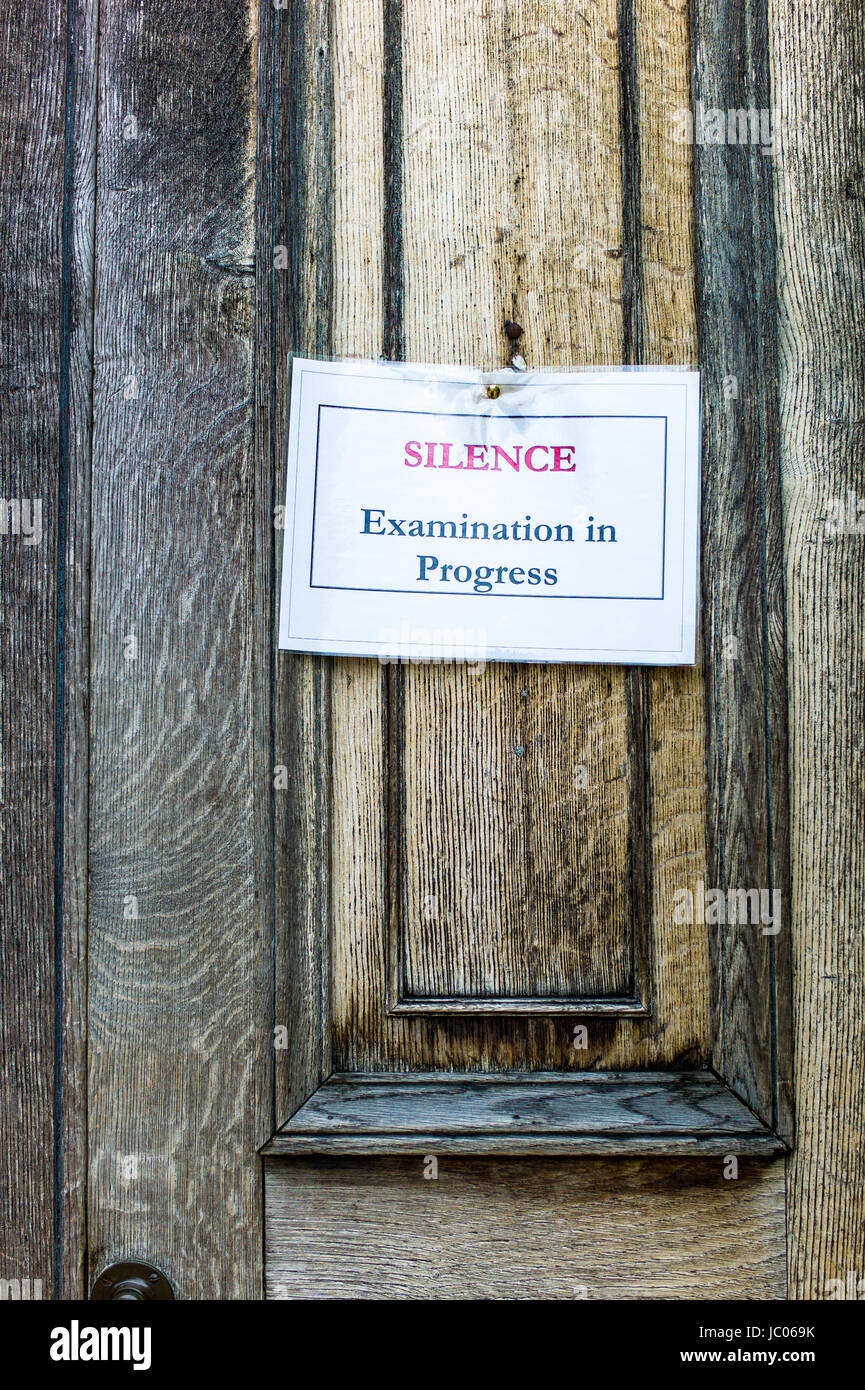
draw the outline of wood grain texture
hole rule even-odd
[[[507,313],[527,326],[521,348],[532,362],[627,361],[693,362],[697,356],[691,152],[671,141],[670,118],[690,101],[690,37],[686,5],[605,6],[579,18],[553,4],[432,11],[418,0],[386,0],[367,23],[337,0],[328,23],[334,87],[327,100],[336,116],[328,197],[344,210],[328,249],[334,265],[333,351],[406,357],[500,362],[506,353],[497,327]],[[482,827],[476,809],[509,772],[502,752],[528,745],[507,724],[516,674],[532,677],[534,698],[546,691],[551,720],[564,704],[577,729],[595,672],[487,671],[475,691],[466,672],[423,669],[383,673],[371,662],[330,662],[330,721],[325,745],[307,716],[305,744],[324,753],[331,776],[316,805],[332,816],[330,845],[334,1066],[350,1071],[373,1069],[387,1087],[389,1070],[546,1067],[563,1070],[701,1063],[711,1051],[708,935],[675,923],[674,892],[708,876],[704,834],[706,807],[704,696],[701,671],[661,672],[617,688],[639,704],[649,788],[646,830],[656,954],[652,963],[656,1018],[624,1023],[592,1020],[589,1052],[576,1052],[565,1020],[428,1019],[386,1016],[386,926],[395,893],[400,908],[450,890],[459,934],[481,896],[453,875],[451,827],[467,806],[490,863],[509,846],[506,814],[494,804],[492,833]],[[451,1256],[440,1257],[409,1190],[409,1168],[354,1161],[350,1164],[268,1163],[268,1294],[381,1295],[383,1273],[397,1268],[396,1295],[413,1296],[412,1270],[441,1270],[450,1296],[476,1292],[474,1254],[448,1234]],[[679,1251],[725,1251],[710,1287],[737,1296],[777,1296],[783,1291],[783,1199],[778,1169],[754,1170],[735,1198],[716,1200],[711,1167],[701,1170],[681,1208],[667,1172],[609,1161],[591,1174],[598,1206],[594,1222],[570,1213],[570,1229],[605,1233],[601,1264],[617,1242],[609,1233],[611,1185],[635,1185],[652,1249],[672,1203],[677,1209]],[[531,1242],[520,1224],[508,1226],[512,1259],[496,1287],[510,1297],[531,1279]],[[620,693],[614,719],[597,712],[598,746],[640,756]],[[521,1186],[570,1182],[575,1168],[521,1161]],[[387,1170],[402,1224],[383,1235],[382,1190],[357,1196]],[[509,863],[490,889],[501,906],[529,895]],[[772,1260],[750,1261],[765,1229],[755,1213],[765,1199],[774,1236]],[[620,803],[620,847],[627,859],[638,801],[632,793]],[[464,940],[460,965],[483,972],[489,964]],[[490,1180],[480,1207],[489,1221],[503,1195]],[[565,791],[555,768],[542,790],[555,805]],[[637,1281],[607,1279],[614,1296],[633,1296]],[[482,704],[490,712],[467,731],[464,710]],[[396,836],[405,872],[391,873]],[[301,856],[312,894],[317,865]],[[441,869],[421,850],[441,846]],[[511,778],[510,801],[520,805],[521,783]],[[366,1202],[369,1223],[352,1224]],[[485,767],[486,747],[499,751]]]
[[[479,674],[467,666],[414,665],[404,669],[397,735],[401,753],[401,901],[408,995],[633,996],[634,939],[646,931],[645,858],[631,874],[631,843],[646,831],[632,813],[634,781],[642,785],[632,745],[643,737],[632,725],[623,670],[492,664]],[[410,359],[500,366],[510,355],[502,324],[510,316],[526,330],[518,347],[530,365],[565,366],[620,361],[623,352],[620,142],[600,133],[619,129],[614,4],[600,4],[584,19],[570,5],[544,2],[505,6],[450,5],[442,22],[425,3],[403,5],[403,231],[405,352]],[[606,190],[600,206],[588,196],[594,186]]]
[[[292,353],[329,357],[333,350],[333,323],[338,294],[334,286],[334,139],[332,7],[327,0],[312,0],[277,10],[262,6],[259,97],[262,108],[259,129],[260,175],[256,192],[259,260],[256,328],[258,357],[257,470],[259,491],[270,495],[270,513],[284,500],[288,388]],[[260,790],[273,805],[259,859],[259,894],[273,903],[265,925],[274,925],[274,1027],[282,1030],[274,1061],[274,1123],[291,1111],[330,1070],[330,1037],[326,1023],[330,974],[329,945],[332,884],[327,869],[331,819],[331,659],[277,654],[277,577],[283,532],[270,526],[259,508],[262,545],[266,545],[271,564],[256,597],[259,660],[262,666],[256,717],[269,753],[261,768]]]
[[[271,1298],[456,1299],[759,1299],[784,1298],[784,1200],[782,1166],[743,1161],[736,1180],[724,1181],[721,1161],[583,1159],[575,1161],[441,1159],[436,1180],[424,1180],[424,1159],[312,1159],[265,1163],[267,1296]]]
[[[0,65],[1,186],[11,249],[3,261],[2,496],[42,496],[46,538],[32,549],[0,536],[4,595],[2,764],[4,1057],[12,1058],[0,1150],[0,1277],[42,1278],[46,1291],[81,1295],[89,1272],[112,1257],[145,1254],[165,1266],[182,1296],[245,1296],[261,1289],[256,1148],[336,1063],[354,1068],[670,1067],[704,1063],[720,1023],[718,1060],[760,1112],[790,1132],[784,993],[776,991],[777,1025],[763,1003],[785,970],[791,936],[722,942],[711,1019],[709,938],[672,921],[673,892],[698,880],[774,885],[787,905],[784,662],[792,693],[799,1143],[788,1173],[790,1295],[825,1298],[829,1280],[862,1273],[862,957],[854,912],[861,891],[862,536],[825,532],[832,506],[862,501],[862,193],[861,4],[834,0],[827,15],[775,6],[694,3],[691,32],[684,0],[604,0],[584,15],[557,1],[433,7],[425,0],[314,0],[260,11],[256,267],[252,262],[255,9],[229,0],[201,9],[114,0],[101,8],[97,167],[96,6],[4,12]],[[275,655],[276,508],[284,493],[284,387],[293,351],[504,362],[503,316],[520,318],[528,363],[695,360],[698,245],[701,363],[707,370],[707,733],[702,671],[447,671]],[[449,1162],[439,1188],[410,1160],[267,1163],[269,1296],[574,1297],[779,1297],[784,1291],[781,1169],[744,1165],[738,1182],[723,1182],[719,1163],[562,1162]],[[508,910],[505,956],[526,987],[562,987],[615,965],[563,931],[584,866],[604,881],[622,962],[634,904],[651,895],[653,1018],[592,1022],[587,1052],[574,1050],[568,1020],[388,1019],[385,936],[395,825],[403,837],[400,916],[431,895],[448,902],[461,989],[502,984],[470,929],[476,901]],[[782,156],[731,148],[697,150],[697,243],[692,225],[691,150],[670,140],[671,116],[690,103],[690,41],[696,57],[696,96],[724,107],[769,104],[782,108]],[[448,818],[467,814],[484,870],[476,885],[455,877]],[[781,302],[781,435],[775,415],[773,177]],[[777,483],[780,452],[787,519],[787,638],[782,604]],[[91,337],[95,334],[92,603],[89,608]],[[536,856],[536,811],[554,805],[550,862]],[[430,808],[442,866],[416,849]],[[600,775],[577,800],[569,775],[576,758]],[[388,823],[387,788],[396,764],[405,809]],[[725,406],[718,385],[732,372],[741,394]],[[529,851],[499,879],[496,855]],[[477,808],[494,786],[492,829]],[[88,1006],[87,871],[92,873]],[[326,1021],[334,972],[336,1037]]]
[[[40,544],[24,545],[24,534],[14,535],[11,513],[6,510],[0,542],[3,593],[2,670],[17,705],[4,698],[0,744],[2,763],[2,904],[3,1056],[14,1068],[11,1085],[3,1086],[2,1179],[3,1278],[41,1280],[46,1291],[53,1287],[54,1265],[55,827],[54,800],[56,766],[57,523],[60,467],[59,403],[62,313],[62,225],[64,154],[63,73],[66,61],[66,16],[56,11],[43,30],[31,12],[4,12],[0,82],[4,223],[10,227],[10,245],[0,268],[4,309],[4,369],[1,374],[2,502],[42,499],[44,536]]]
[[[652,1066],[708,1057],[708,950],[705,937],[673,921],[673,893],[705,871],[702,691],[699,672],[659,673],[637,688],[618,671],[492,667],[473,677],[467,668],[412,668],[382,676],[369,661],[333,664],[333,995],[336,1067]],[[361,81],[370,98],[363,135],[334,154],[334,197],[356,210],[341,267],[360,292],[340,302],[333,329],[342,352],[368,352],[369,326],[385,313],[384,340],[415,359],[505,361],[504,316],[520,318],[529,364],[621,360],[647,342],[652,360],[693,360],[695,353],[690,153],[669,144],[668,104],[689,99],[687,15],[647,12],[636,22],[635,81],[659,90],[640,130],[627,126],[639,195],[658,224],[642,234],[652,262],[641,270],[650,288],[623,310],[622,143],[597,134],[619,131],[622,99],[615,12],[604,10],[584,21],[557,8],[515,6],[440,19],[421,4],[386,6],[382,37],[366,27],[359,62],[336,79],[335,110]],[[646,871],[650,859],[651,903],[638,907],[656,937],[652,972],[653,1018],[642,1022],[591,1021],[589,1049],[576,1051],[566,1018],[436,1022],[387,1016],[387,916],[395,917],[413,945],[415,987],[438,988],[501,988],[508,975],[564,991],[579,973],[605,985],[604,972],[623,967]],[[332,25],[337,52],[356,42],[356,23],[337,6]],[[384,106],[383,178],[368,160],[382,146],[374,105],[380,88]],[[642,844],[647,765],[651,782],[652,850]],[[542,852],[532,841],[541,824],[553,836]],[[384,306],[369,268],[381,265]],[[453,841],[459,823],[473,856]],[[607,202],[593,196],[603,179]]]
[[[454,998],[477,1007],[487,999],[539,1008],[535,1001],[572,1002],[610,1001],[637,995],[633,958],[637,937],[646,926],[637,919],[627,869],[630,783],[635,774],[614,730],[628,726],[627,687],[620,675],[605,673],[575,692],[570,671],[556,679],[549,667],[518,668],[503,679],[496,667],[479,676],[470,664],[443,670],[433,665],[408,676],[395,716],[399,722],[391,749],[402,785],[388,812],[400,817],[400,889],[396,917],[401,959],[400,998],[429,1001]],[[592,770],[584,790],[578,781],[580,767]]]
[[[851,1272],[857,1281],[865,1274],[865,1172],[863,1038],[865,967],[861,914],[865,877],[863,730],[865,726],[865,563],[861,516],[865,510],[865,337],[863,333],[863,284],[865,280],[865,198],[861,162],[865,125],[865,34],[862,5],[835,0],[817,12],[806,5],[772,6],[772,79],[780,153],[774,161],[781,330],[781,403],[792,759],[791,798],[795,972],[797,1144],[789,1164],[789,1297],[819,1300],[833,1295],[830,1280],[840,1280],[848,1298]]]
[[[710,958],[707,934],[684,931],[674,920],[675,893],[706,878],[705,700],[702,644],[698,643],[698,662],[694,668],[658,668],[647,673],[650,752],[648,767],[651,836],[653,965],[658,1016],[663,1018],[663,1059],[700,1057],[709,1036]],[[692,151],[670,140],[672,116],[691,105],[689,0],[660,4],[655,0],[638,0],[634,7],[636,83],[638,88],[640,197],[639,340],[644,362],[670,365],[698,363],[696,303]],[[659,1047],[651,1032],[638,1046],[641,1062]]]
[[[60,1217],[57,1241],[57,1289],[63,1298],[82,1298],[87,1291],[88,1033],[87,1002],[88,977],[89,815],[89,738],[91,487],[96,159],[98,96],[98,5],[88,0],[71,8],[70,57],[66,80],[67,130],[67,163],[65,212],[68,273],[68,351],[65,443],[66,467],[62,609],[62,752],[58,809],[62,828],[59,869],[63,975],[58,996],[58,1017],[62,1018],[61,1046],[55,1049],[55,1094],[60,1098],[62,1155],[57,1172]]]
[[[778,1018],[789,1019],[788,951],[790,902],[787,821],[785,630],[782,581],[775,246],[770,161],[757,143],[696,143],[694,147],[698,298],[703,404],[703,634],[707,675],[709,849],[708,882],[723,889],[760,889],[776,895],[782,932],[776,938],[747,926],[726,924],[709,932],[715,960],[714,1065],[757,1112],[787,1136],[791,1129],[789,1048],[779,1040]],[[693,0],[694,101],[724,111],[769,108],[768,40],[764,0],[722,5]]]
[[[710,1072],[550,1073],[474,1075],[435,1072],[406,1075],[335,1074],[287,1121],[263,1152],[268,1154],[421,1152],[430,1147],[437,1153],[550,1155],[675,1153],[768,1154],[782,1152],[783,1145],[718,1078]]]
[[[251,10],[228,0],[191,11],[154,0],[143,7],[120,2],[101,7],[97,211],[92,534],[89,1069],[91,1273],[113,1259],[147,1256],[166,1271],[180,1297],[244,1297],[260,1292],[260,1207],[253,1151],[262,1123],[256,1113],[251,641],[253,204],[255,30]]]
[[[86,625],[86,597],[91,255],[89,241],[92,206],[88,176],[93,128],[93,6],[82,4],[45,13],[27,5],[4,12],[0,40],[0,214],[5,233],[0,283],[3,318],[0,382],[0,582],[3,610],[0,656],[4,687],[0,713],[0,989],[0,1039],[4,1078],[0,1107],[0,1279],[28,1281],[32,1297],[80,1296],[83,1290],[84,1228],[84,938],[86,915],[86,651],[79,642]]]

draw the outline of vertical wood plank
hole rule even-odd
[[[705,694],[700,647],[695,668],[658,668],[648,673],[650,724],[649,789],[652,842],[652,924],[657,1015],[663,1019],[665,1057],[681,1061],[702,1056],[709,1034],[710,960],[706,932],[677,929],[674,917],[675,892],[706,878]],[[644,362],[667,365],[695,365],[698,359],[696,307],[692,150],[672,140],[675,114],[691,105],[689,0],[635,0],[633,16],[637,97],[639,107],[640,339]]]
[[[256,1101],[261,1128],[259,1144],[265,1142],[277,1122],[277,1087],[286,1070],[286,1047],[277,1048],[276,959],[284,933],[277,936],[275,922],[275,831],[277,764],[274,729],[275,609],[277,542],[281,535],[276,459],[276,447],[275,258],[280,239],[276,226],[277,131],[279,116],[276,82],[275,43],[276,9],[262,3],[258,7],[258,61],[256,114],[254,262],[255,290],[253,498],[253,580],[254,598],[252,672],[253,694],[252,769],[254,791],[253,846],[255,869],[255,910],[258,1059]]]
[[[95,187],[96,183],[98,6],[90,0],[80,0],[69,10],[71,21],[67,86],[66,258],[68,263],[68,385],[60,398],[68,413],[64,434],[66,462],[62,619],[62,757],[60,761],[59,811],[62,827],[59,870],[63,973],[56,1013],[63,1029],[56,1053],[55,1093],[60,1096],[63,1153],[57,1174],[60,1229],[57,1243],[58,1291],[63,1298],[82,1298],[87,1294],[87,1043],[89,843],[89,714],[91,489]]]
[[[862,733],[865,722],[865,565],[863,561],[865,500],[863,284],[865,280],[865,189],[859,157],[865,138],[862,74],[865,69],[865,30],[862,4],[835,0],[817,10],[800,2],[771,8],[772,73],[779,155],[773,160],[777,204],[782,446],[786,522],[787,646],[791,708],[791,821],[794,879],[796,1145],[789,1163],[789,1296],[794,1299],[859,1298],[865,1267],[865,1145],[863,1141],[865,976],[861,907],[865,885],[865,786]]]
[[[262,268],[258,341],[271,373],[267,407],[272,417],[258,435],[270,444],[271,455],[259,453],[259,467],[272,467],[276,481],[275,505],[284,500],[289,371],[292,354],[329,358],[333,353],[334,289],[334,128],[332,7],[329,0],[302,0],[268,16],[260,69],[272,73],[269,99],[274,111],[268,180],[258,188],[258,225],[270,225],[270,248],[261,247],[272,269]],[[331,740],[331,687],[333,662],[327,657],[275,655],[272,693],[273,767],[285,770],[282,787],[274,789],[273,840],[273,917],[275,925],[275,1026],[284,1030],[287,1043],[275,1053],[275,1111],[277,1123],[300,1104],[330,1071],[330,1038],[324,1023],[329,1011],[331,882],[327,869],[332,815]],[[277,645],[276,585],[270,589],[270,650]],[[281,562],[281,544],[273,573]]]
[[[56,9],[43,29],[33,12],[18,8],[4,12],[0,85],[2,103],[4,224],[10,228],[10,245],[0,267],[11,362],[0,375],[3,515],[0,548],[5,619],[0,637],[4,677],[21,702],[14,710],[4,697],[0,733],[3,815],[2,1056],[15,1060],[15,1084],[3,1086],[2,1175],[0,1186],[4,1246],[2,1277],[41,1280],[46,1294],[53,1288],[54,1254],[55,844],[57,575],[60,442],[59,394],[62,341],[62,240],[66,14]],[[32,505],[42,507],[42,541],[29,545],[13,514],[25,501],[33,523]]]
[[[86,614],[90,255],[88,170],[92,107],[92,7],[85,3],[44,12],[26,4],[4,12],[0,42],[0,145],[2,221],[6,235],[0,275],[4,345],[0,387],[0,578],[4,616],[0,641],[4,694],[0,712],[0,915],[1,1045],[5,1077],[0,1104],[0,1279],[25,1281],[22,1297],[81,1296],[84,1244],[83,1020],[81,1015],[86,873],[86,740],[83,722],[87,670],[77,648]]]
[[[709,847],[708,882],[713,887],[768,891],[781,903],[782,941],[751,925],[723,925],[710,931],[716,963],[713,1031],[717,1067],[753,1109],[786,1136],[790,1131],[787,1048],[778,1048],[775,978],[776,953],[788,950],[790,902],[785,810],[788,793],[784,753],[786,710],[782,663],[784,620],[777,560],[781,543],[775,254],[770,163],[758,144],[725,142],[694,145],[699,331],[703,397],[703,632],[707,679]],[[719,4],[693,0],[694,102],[726,112],[769,108],[768,43],[764,0]]]
[[[375,0],[361,10],[350,0],[334,0],[335,107],[334,194],[336,208],[334,250],[334,352],[347,356],[400,355],[402,326],[401,195],[402,164],[398,156],[401,125],[401,48],[402,0]],[[333,662],[333,831],[328,869],[332,878],[332,963],[335,1012],[343,1016],[346,1003],[341,983],[355,976],[356,953],[363,950],[368,928],[385,933],[385,827],[383,797],[385,770],[385,673],[377,661],[340,659]]]
[[[255,1017],[251,640],[253,607],[250,544],[253,511],[251,379],[255,17],[248,4],[226,0],[187,12],[160,0],[137,5],[116,2],[101,9],[96,260],[91,668],[90,1135],[90,1255],[93,1268],[113,1259],[145,1255],[164,1268],[181,1297],[245,1297],[261,1291],[260,1204],[254,1148],[260,1126],[254,1089]]]

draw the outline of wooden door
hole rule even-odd
[[[289,44],[295,67],[274,79],[309,95],[274,131],[273,211],[265,223],[295,230],[285,347],[302,353],[504,365],[514,351],[502,324],[521,323],[520,354],[532,365],[697,361],[698,287],[704,291],[704,656],[698,670],[404,664],[278,657],[274,674],[274,761],[289,773],[275,799],[276,1018],[287,1045],[276,1053],[276,1103],[285,1119],[269,1143],[266,1191],[270,1293],[297,1295],[308,1277],[330,1293],[351,1285],[378,1292],[385,1265],[403,1294],[419,1293],[434,1270],[444,1289],[570,1295],[581,1282],[560,1251],[541,1275],[543,1236],[492,1276],[483,1212],[497,1246],[515,1204],[528,1225],[562,1227],[563,1251],[624,1174],[599,1167],[536,1168],[529,1158],[611,1154],[662,1160],[642,1182],[671,1183],[670,1157],[775,1152],[790,1140],[787,937],[712,931],[676,915],[676,894],[689,883],[768,884],[787,897],[784,624],[778,567],[780,512],[771,198],[764,154],[698,149],[696,238],[693,146],[674,139],[675,113],[690,107],[691,77],[685,16],[606,5],[585,15],[569,6],[384,5],[380,16],[352,5],[307,9]],[[750,214],[725,273],[738,286],[736,307],[711,295],[718,227],[742,201]],[[331,1251],[336,1207],[359,1211],[366,1255],[343,1274]],[[283,142],[304,130],[291,187],[281,180]],[[389,1163],[323,1167],[314,1156],[376,1155]],[[759,1277],[777,1290],[781,1270],[758,1244]],[[272,420],[280,420],[288,353],[278,361]],[[723,380],[733,359],[744,384],[741,398],[726,399]],[[410,1252],[394,1271],[386,1252],[407,1242]],[[697,79],[707,98],[722,74]],[[586,1287],[611,1278],[592,1265]],[[662,1233],[645,1237],[651,1261]]]
[[[44,757],[20,720],[4,736],[4,772],[37,832],[7,885],[9,1045],[24,1057],[12,1113],[30,1165],[7,1142],[13,1268],[67,1296],[86,1291],[106,1263],[141,1256],[164,1268],[180,1297],[818,1297],[861,1262],[851,1110],[862,1097],[853,1005],[863,954],[844,926],[863,869],[854,824],[859,648],[856,536],[823,527],[827,502],[855,487],[855,457],[837,442],[861,389],[860,287],[839,263],[817,263],[805,226],[862,258],[861,200],[834,130],[859,118],[812,83],[831,41],[804,6],[770,18],[762,0],[722,9],[706,3],[419,0],[219,0],[203,8],[82,0],[35,42],[33,15],[12,14],[3,92],[25,255],[43,274],[9,282],[17,371],[4,420],[10,457],[27,461],[5,491],[46,498],[46,543],[26,556],[7,547],[10,662],[32,647],[44,656],[18,673]],[[292,353],[504,366],[516,349],[530,366],[699,364],[703,373],[702,644],[696,669],[405,665],[277,654],[276,622],[289,372]],[[679,893],[699,887],[778,895],[780,931],[719,929],[676,912]],[[838,71],[852,84],[860,38],[836,0]],[[687,139],[696,111],[724,113],[723,140]],[[524,328],[516,347],[502,332],[505,318]],[[808,113],[813,141],[793,139]]]

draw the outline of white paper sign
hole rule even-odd
[[[699,373],[664,369],[529,374],[510,371],[487,375],[451,369],[293,360],[279,639],[281,649],[395,659],[424,659],[691,664],[695,661],[699,518]],[[491,400],[486,389],[494,381],[501,393]]]

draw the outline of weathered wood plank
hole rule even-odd
[[[285,1094],[276,1095],[290,1065],[287,1048],[275,1045],[286,1037],[276,1032],[276,960],[284,948],[285,933],[277,934],[275,913],[276,837],[275,829],[277,770],[274,725],[276,542],[281,537],[276,458],[277,388],[275,341],[275,247],[281,243],[275,223],[275,191],[278,166],[276,132],[280,107],[276,99],[274,31],[279,16],[274,7],[263,6],[258,9],[258,75],[256,113],[254,264],[255,284],[253,501],[251,521],[253,532],[252,580],[254,593],[252,670],[253,724],[251,732],[252,774],[255,789],[253,831],[254,838],[257,1029],[256,1109],[261,1126],[258,1142],[264,1142],[277,1123],[277,1111],[284,1113]]]
[[[3,213],[10,241],[0,267],[8,352],[1,375],[0,451],[3,509],[0,555],[3,589],[2,670],[17,703],[3,698],[0,731],[2,766],[2,1049],[16,1069],[2,1089],[2,1278],[40,1280],[47,1295],[54,1281],[55,844],[57,573],[60,424],[59,400],[63,313],[61,280],[64,158],[64,72],[66,61],[66,14],[56,11],[43,26],[30,9],[4,11],[0,77]]]
[[[161,0],[143,6],[116,3],[101,7],[96,261],[91,668],[90,1135],[90,1257],[93,1268],[113,1259],[145,1254],[163,1267],[183,1297],[244,1297],[261,1290],[260,1207],[254,1146],[260,1130],[253,1076],[256,1042],[253,835],[250,533],[253,513],[251,374],[255,28],[250,7],[228,0],[186,14]]]
[[[87,925],[89,882],[89,718],[91,485],[95,183],[96,179],[98,5],[87,0],[70,10],[71,23],[67,79],[67,186],[66,199],[68,302],[68,387],[60,394],[68,412],[64,449],[66,461],[62,618],[62,760],[59,811],[62,828],[61,896],[63,977],[58,1002],[58,1017],[62,1017],[61,1047],[56,1050],[55,1092],[61,1101],[63,1157],[57,1174],[61,1228],[57,1247],[58,1289],[62,1297],[79,1298],[87,1296],[86,1217],[88,1136],[87,1117],[87,981]]]
[[[776,569],[781,540],[777,383],[777,328],[771,166],[759,143],[702,143],[694,145],[700,354],[703,373],[703,633],[707,680],[709,849],[707,872],[710,887],[767,890],[789,911],[786,823],[785,702],[783,673],[776,654],[784,647],[784,617]],[[752,926],[728,924],[709,929],[715,960],[714,1020],[715,1065],[761,1116],[787,1134],[790,1127],[785,1046],[779,1051],[776,1026],[775,947],[773,937]],[[694,101],[726,113],[740,108],[758,111],[769,107],[768,58],[765,0],[718,4],[713,0],[693,0]]]
[[[467,1076],[463,1073],[414,1073],[410,1076],[334,1074],[277,1133],[264,1152],[271,1154],[315,1152],[407,1152],[429,1145],[437,1152],[512,1153],[539,1154],[666,1151],[726,1153],[779,1153],[784,1146],[712,1072],[583,1074],[544,1073]]]
[[[82,1015],[86,866],[86,740],[84,726],[86,659],[78,647],[86,624],[86,599],[90,261],[88,171],[92,108],[92,6],[86,4],[44,12],[26,4],[3,12],[0,42],[0,189],[5,244],[0,273],[4,347],[0,384],[0,576],[3,610],[0,652],[4,689],[0,710],[0,916],[1,1046],[5,1077],[0,1100],[0,1279],[24,1281],[22,1297],[82,1296],[84,1247],[83,1098],[85,1032]]]
[[[262,373],[269,376],[258,405],[271,419],[259,420],[259,470],[272,468],[275,481],[274,506],[284,501],[288,386],[291,354],[331,357],[337,289],[334,283],[334,132],[332,7],[327,0],[303,0],[266,16],[261,59],[262,97],[272,110],[261,129],[273,142],[262,154],[267,172],[257,192],[259,245],[267,260],[260,269],[257,332]],[[273,839],[260,846],[260,855],[272,857],[275,991],[274,1025],[282,1031],[276,1057],[276,1120],[295,1107],[330,1070],[330,1036],[325,1024],[328,1009],[331,878],[328,869],[331,815],[331,659],[280,654],[273,659],[273,696],[258,708],[259,718],[272,712]],[[270,616],[269,651],[276,649],[277,618],[274,581],[279,566],[276,558],[267,589],[259,591],[256,604]],[[260,642],[266,637],[259,620]]]
[[[841,1280],[844,1297],[865,1272],[865,1179],[863,1028],[865,1013],[865,946],[860,920],[865,881],[863,730],[865,726],[865,568],[860,516],[865,508],[865,333],[865,230],[861,157],[865,132],[862,74],[865,68],[865,31],[862,4],[835,0],[817,9],[800,2],[772,9],[772,77],[780,155],[774,159],[781,331],[781,405],[791,726],[791,781],[795,998],[796,1145],[789,1166],[789,1297],[821,1300],[834,1294],[830,1280]]]
[[[435,1114],[435,1128],[407,1133],[399,1131],[294,1132],[289,1128],[278,1133],[261,1151],[266,1158],[292,1159],[314,1155],[348,1157],[434,1154],[452,1156],[480,1156],[517,1157],[528,1163],[540,1159],[555,1158],[572,1160],[589,1157],[628,1158],[651,1156],[657,1159],[673,1156],[688,1157],[713,1157],[726,1160],[743,1157],[768,1159],[785,1154],[787,1146],[759,1122],[750,1130],[671,1132],[647,1128],[636,1133],[623,1130],[564,1133],[550,1132],[522,1133],[515,1131],[446,1132],[441,1128],[442,1115]]]
[[[705,692],[700,644],[695,668],[659,668],[647,673],[650,751],[648,763],[652,873],[652,929],[655,1018],[638,1044],[641,1060],[652,1053],[683,1065],[706,1055],[709,1034],[710,962],[707,935],[676,924],[674,913],[675,893],[706,878]],[[698,364],[697,342],[692,157],[690,148],[670,141],[673,114],[690,106],[689,0],[660,4],[655,0],[637,0],[634,6],[636,80],[638,89],[640,186],[639,340],[644,362],[671,365]]]
[[[578,1161],[442,1159],[436,1180],[424,1181],[425,1162],[418,1158],[339,1160],[325,1158],[274,1162],[265,1164],[267,1297],[275,1298],[569,1299],[580,1298],[766,1299],[784,1297],[784,1207],[782,1166],[743,1161],[736,1181],[724,1181],[721,1163],[708,1161],[583,1159]]]

